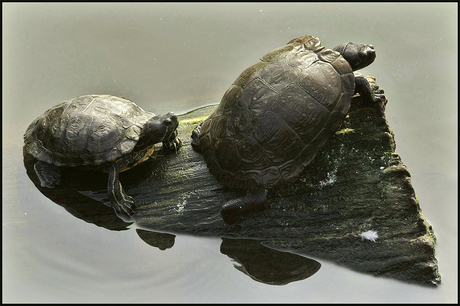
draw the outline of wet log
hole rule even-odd
[[[212,113],[216,105],[206,106],[180,116],[179,133],[184,145],[178,154],[158,155],[156,159],[150,162],[151,176],[143,182],[135,185],[123,183],[129,194],[133,195],[137,203],[136,223],[142,228],[154,231],[237,238],[249,238],[263,241],[264,245],[277,249],[330,260],[358,271],[382,275],[410,282],[435,286],[441,281],[435,256],[435,237],[433,229],[424,217],[411,181],[410,173],[395,150],[394,135],[385,117],[386,98],[380,105],[374,105],[357,94],[353,99],[348,115],[340,128],[317,155],[315,159],[295,181],[269,190],[267,202],[262,210],[248,213],[239,221],[229,226],[221,219],[220,208],[225,201],[243,195],[242,191],[228,189],[221,186],[210,174],[202,156],[190,147],[190,135],[195,126]],[[136,172],[130,172],[120,179],[129,182]],[[368,76],[368,79],[375,88],[375,78]]]

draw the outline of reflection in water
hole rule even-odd
[[[95,195],[100,194],[106,187],[107,174],[70,168],[63,169],[61,186],[51,189],[42,187],[33,167],[36,160],[24,150],[24,164],[28,176],[41,193],[55,203],[61,206],[77,218],[104,228],[117,231],[126,230],[131,223],[126,223],[116,216],[109,203],[105,204],[103,200],[107,201],[106,197],[99,200],[93,199]],[[275,285],[283,285],[295,281],[306,279],[318,271],[321,265],[317,261],[294,254],[275,250],[262,246],[260,241],[244,239],[223,239],[221,246],[221,253],[227,255],[241,265],[235,267],[255,280],[263,283]],[[170,249],[175,245],[175,234],[162,233],[141,229],[135,229],[141,239],[149,245],[162,250]],[[143,169],[134,169],[129,171],[134,180],[130,180],[131,185],[147,180],[155,165],[148,166],[148,161],[146,167],[137,167]],[[91,194],[93,198],[84,195]]]
[[[161,250],[163,250],[171,248],[174,246],[175,239],[175,235],[166,233],[161,233],[144,230],[140,229],[136,229],[136,231],[140,238],[145,242],[151,246],[158,248]]]
[[[246,274],[253,279],[260,282],[273,285],[284,285],[294,281],[306,279],[316,273],[320,269],[321,264],[315,260],[300,256],[292,253],[279,251],[263,246],[260,241],[244,239],[230,239],[222,238],[221,253],[228,256],[241,265],[235,265],[236,269]]]
[[[34,167],[35,159],[24,149],[24,164],[28,176],[41,193],[55,203],[63,207],[74,216],[85,221],[110,230],[126,230],[131,223],[126,223],[116,216],[113,209],[107,205],[102,205],[101,201],[97,201],[84,195],[91,192],[87,190],[106,190],[107,174],[97,172],[80,170],[66,167],[62,174],[62,184],[53,189],[41,187],[40,181],[35,172]]]
[[[94,171],[87,171],[70,168],[65,168],[62,170],[63,178],[62,184],[53,189],[42,187],[34,169],[34,165],[36,160],[24,149],[24,164],[28,176],[41,193],[55,203],[63,207],[70,213],[77,218],[104,228],[117,231],[126,230],[131,223],[126,223],[119,218],[109,204],[102,205],[102,200],[107,198],[105,192],[101,193],[105,196],[98,201],[93,199],[85,194],[92,195],[93,198],[100,192],[94,192],[90,190],[104,190],[106,187],[107,174]],[[172,248],[175,240],[175,235],[155,232],[137,229],[138,236],[148,244],[161,250]],[[136,177],[144,177],[138,173],[135,173]],[[66,181],[65,177],[72,178]]]

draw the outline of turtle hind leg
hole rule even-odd
[[[263,189],[259,189],[255,190],[248,190],[247,195],[244,197],[233,199],[227,202],[223,205],[221,210],[221,214],[223,218],[226,223],[231,224],[241,219],[241,215],[242,215],[251,211],[258,210],[262,208],[266,200],[267,196],[267,190]]]
[[[41,187],[53,188],[60,184],[61,174],[58,168],[58,167],[48,163],[40,161],[38,161],[34,166],[35,173],[36,173],[40,181]]]
[[[134,207],[134,199],[125,193],[123,189],[119,180],[119,166],[115,163],[110,163],[108,171],[109,171],[108,182],[108,197],[117,216],[124,221],[131,221],[134,213],[133,209]]]

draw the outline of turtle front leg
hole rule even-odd
[[[171,138],[166,141],[163,142],[163,148],[167,151],[174,151],[176,154],[182,145],[182,143],[178,134],[177,130],[176,129],[174,133],[173,133]]]
[[[384,91],[376,85],[372,87],[366,77],[360,74],[355,74],[355,92],[360,94],[365,100],[370,102],[377,106],[379,110],[383,112],[384,103],[385,99]]]
[[[119,166],[115,163],[110,163],[108,170],[109,174],[108,181],[108,197],[117,216],[124,221],[131,221],[134,213],[133,209],[134,207],[134,199],[125,193],[123,189],[119,180]]]
[[[266,200],[267,196],[267,190],[263,189],[258,189],[256,190],[248,190],[247,195],[243,197],[231,200],[230,200],[223,205],[221,210],[221,214],[223,218],[226,223],[231,224],[235,222],[240,219],[241,215],[252,211],[261,209]]]
[[[204,121],[203,121],[195,127],[195,128],[192,132],[191,139],[192,137],[191,145],[194,150],[198,152],[201,152],[200,148],[200,144],[199,137]]]

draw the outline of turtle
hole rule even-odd
[[[118,217],[126,221],[131,220],[134,211],[135,200],[124,192],[119,179],[119,173],[129,169],[147,160],[155,150],[155,144],[162,143],[165,150],[177,152],[182,144],[177,132],[178,118],[171,112],[164,115],[158,115],[144,110],[129,99],[108,95],[83,95],[62,102],[52,107],[34,120],[28,127],[24,135],[24,149],[39,161],[34,164],[34,169],[40,181],[42,187],[53,188],[60,184],[61,171],[62,167],[79,167],[90,170],[100,170],[108,172],[108,197]]]
[[[248,190],[245,196],[230,200],[223,204],[220,212],[227,224],[239,219],[239,215],[262,207],[267,198],[267,191],[282,182],[287,182],[297,177],[308,164],[312,161],[319,150],[336,131],[347,114],[353,95],[357,92],[374,102],[379,102],[383,97],[382,91],[372,88],[365,77],[353,72],[370,64],[377,58],[373,45],[350,42],[341,44],[331,49],[322,46],[318,37],[307,35],[290,40],[287,44],[264,55],[254,64],[242,72],[224,94],[220,103],[213,113],[193,130],[191,146],[197,151],[202,153],[210,172],[222,185],[231,188]]]

